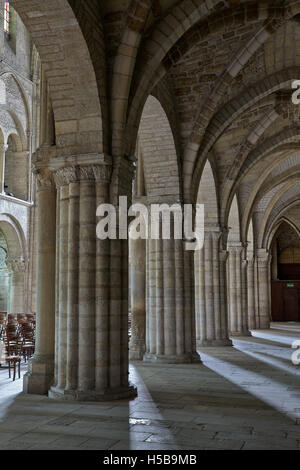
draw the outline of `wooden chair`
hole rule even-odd
[[[27,323],[23,323],[20,329],[20,333],[22,340],[22,355],[25,361],[25,362],[34,354],[35,348],[35,331],[34,326],[32,323],[26,322]]]
[[[17,315],[13,314],[9,314],[7,318],[7,324],[13,324],[17,325],[18,323]]]
[[[3,368],[9,368],[9,378],[11,378],[11,372],[13,369],[13,380],[15,382],[17,369],[18,369],[18,377],[21,377],[20,369],[21,361],[22,343],[19,332],[18,328],[15,324],[7,325],[5,334],[4,339],[7,354],[6,359],[8,366],[6,367],[0,366]]]
[[[27,314],[26,316],[27,322],[29,322],[33,324],[35,328],[36,321],[36,317],[35,314]]]
[[[17,320],[19,325],[23,325],[22,324],[27,322],[27,319],[25,314],[17,314]]]
[[[8,364],[9,374],[9,378],[11,378],[11,370],[13,370],[13,381],[17,380],[16,379],[16,372],[18,368],[18,377],[20,380],[21,376],[20,367],[21,361],[21,357],[17,356],[8,356],[6,359],[6,360]]]

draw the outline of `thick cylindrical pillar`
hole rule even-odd
[[[10,258],[6,260],[6,264],[10,271],[10,277],[9,300],[9,304],[8,313],[11,314],[26,313],[25,308],[25,285],[26,263],[23,259],[12,259]]]
[[[248,260],[247,269],[247,288],[248,310],[248,322],[249,330],[252,330],[256,328],[255,302],[255,290],[254,267],[254,258],[253,256]]]
[[[228,261],[229,293],[229,322],[230,336],[249,336],[248,323],[247,291],[247,263],[244,259],[244,248],[241,243],[236,243],[228,246],[229,255]]]
[[[268,251],[264,249],[257,249],[257,258],[258,280],[258,297],[259,329],[268,329],[270,326],[270,298],[269,294],[270,284],[270,278],[269,274],[270,266],[270,259]]]
[[[41,169],[38,173],[38,192],[37,196],[38,212],[38,258],[37,289],[36,348],[34,356],[29,362],[29,366],[28,371],[24,378],[24,392],[31,394],[46,394],[53,380],[54,370],[55,298],[55,268],[56,234],[56,193],[50,172]]]
[[[196,322],[198,326],[197,329],[197,347],[210,346],[220,346],[231,345],[228,335],[227,314],[227,305],[225,263],[224,255],[220,248],[220,243],[221,231],[205,231],[204,244],[202,248],[195,252],[195,281],[198,286],[196,300],[197,306],[196,310],[197,314]]]
[[[159,239],[148,239],[147,244],[147,251],[148,267],[147,282],[150,287],[145,289],[149,296],[146,322],[149,327],[146,344],[146,352],[144,356],[144,361],[150,362],[183,363],[200,362],[199,356],[196,352],[195,329],[195,318],[194,285],[193,252],[185,251],[185,242],[181,239],[175,239],[174,220],[171,216],[171,224],[170,237],[162,237],[161,223],[163,218],[161,216],[158,221],[159,227]]]
[[[146,240],[140,239],[135,240],[131,238],[129,239],[130,279],[131,309],[131,337],[129,347],[129,358],[132,360],[142,360],[145,352],[146,311]]]
[[[51,398],[73,399],[93,401],[135,397],[136,389],[128,384],[128,376],[128,240],[96,237],[97,217],[97,209],[100,204],[107,204],[110,199],[110,181],[112,169],[108,162],[99,163],[100,157],[95,163],[86,165],[82,163],[60,169],[55,172],[55,179],[60,195],[59,219],[60,227],[58,248],[59,278],[57,328],[56,338],[57,342],[57,375],[54,386],[48,391]],[[118,207],[110,205],[113,212],[111,220],[117,221]]]

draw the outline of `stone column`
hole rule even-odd
[[[11,273],[10,280],[10,290],[9,313],[11,314],[26,313],[25,308],[25,282],[26,262],[22,259],[14,259],[8,258],[6,261],[7,266]]]
[[[5,157],[6,151],[8,147],[5,145],[0,145],[0,193],[4,193],[5,174]]]
[[[248,310],[248,322],[249,330],[253,330],[256,329],[256,318],[255,297],[255,278],[254,274],[255,272],[254,268],[255,264],[255,260],[253,256],[252,256],[248,259],[247,270],[247,288]]]
[[[55,313],[55,255],[56,233],[56,193],[51,174],[48,170],[40,169],[37,174],[38,184],[37,200],[38,210],[38,259],[37,282],[37,303],[36,348],[34,356],[30,361],[28,371],[24,378],[24,392],[31,394],[46,394],[53,380],[54,368],[54,347]]]
[[[222,234],[219,230],[211,231],[206,230],[203,248],[195,252],[195,270],[196,292],[196,308],[197,316],[196,320],[197,326],[197,346],[223,346],[232,344],[228,336],[227,313],[226,279],[225,266],[227,254],[220,250],[220,239]]]
[[[129,238],[130,266],[131,273],[130,277],[131,281],[131,287],[130,291],[131,295],[131,338],[129,348],[129,358],[132,360],[142,360],[145,352],[146,310],[146,240],[142,239],[134,240]]]
[[[235,243],[228,246],[229,257],[228,261],[229,277],[229,326],[230,336],[237,336],[250,335],[248,328],[247,296],[246,287],[246,275],[245,271],[246,265],[244,261],[244,246],[240,243]]]
[[[259,325],[256,326],[262,329],[268,329],[270,326],[270,320],[271,316],[270,309],[270,302],[269,291],[270,287],[269,270],[269,265],[270,259],[268,251],[265,249],[257,249],[257,258],[258,280],[258,305],[259,321]]]
[[[184,240],[174,238],[174,220],[171,216],[171,235],[169,239],[162,239],[162,218],[159,219],[159,238],[147,240],[147,250],[148,270],[147,277],[149,301],[147,309],[147,325],[149,325],[149,332],[147,336],[146,351],[143,361],[150,362],[183,363],[200,362],[196,349],[195,327],[194,276],[193,262],[194,252],[186,250]]]
[[[101,240],[96,237],[96,226],[99,221],[95,213],[100,204],[110,202],[110,187],[112,168],[106,157],[98,155],[92,163],[85,164],[85,158],[79,159],[72,165],[56,170],[54,175],[60,199],[59,206],[59,221],[58,266],[59,287],[57,303],[58,307],[56,327],[57,361],[54,385],[49,392],[50,398],[95,401],[135,397],[136,391],[128,382],[128,304],[127,300],[128,240]]]

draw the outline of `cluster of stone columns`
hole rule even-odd
[[[103,240],[96,238],[97,206],[112,201],[111,182],[113,177],[111,161],[98,157],[89,160],[82,158],[65,165],[58,158],[53,165],[37,165],[38,185],[38,247],[37,345],[35,353],[24,381],[24,390],[28,393],[47,393],[54,398],[89,400],[99,400],[135,396],[136,390],[128,381],[128,239]],[[196,252],[187,250],[184,239],[175,239],[175,218],[171,217],[170,238],[162,238],[162,222],[159,218],[159,237],[129,241],[131,253],[132,336],[130,343],[130,358],[153,362],[158,361],[170,363],[200,362],[195,345],[206,346],[230,345],[229,336],[249,334],[248,328],[267,328],[269,323],[269,257],[266,250],[258,250],[257,261],[246,260],[243,244],[230,244],[227,252],[221,248],[222,231],[217,227],[206,227],[203,247]],[[255,285],[258,285],[260,323],[257,324],[256,291]],[[124,188],[130,179],[128,174],[122,183]]]
[[[245,259],[245,248],[242,243],[233,243],[228,245],[228,268],[227,272],[228,286],[229,324],[229,332],[230,336],[250,335],[248,327],[248,311],[247,288],[247,262]]]
[[[269,256],[266,250],[259,250],[257,257],[251,252],[247,260],[245,246],[239,242],[228,246],[228,251],[222,249],[222,232],[217,228],[206,227],[203,247],[195,252],[195,332],[198,347],[232,345],[229,336],[249,336],[252,329],[269,327],[270,305],[268,295],[268,270]],[[160,360],[180,362],[180,345],[184,339],[183,335],[177,339],[177,325],[182,325],[180,317],[176,320],[176,312],[180,311],[182,299],[181,289],[183,268],[179,269],[181,256],[179,240],[147,240],[130,241],[132,248],[132,273],[131,278],[132,300],[132,336],[130,346],[130,355],[131,359]],[[146,256],[146,274],[142,263]]]
[[[131,318],[131,336],[129,354],[129,358],[132,360],[142,360],[146,350],[146,290],[146,240],[141,238],[137,240],[129,239],[130,261],[130,270]]]
[[[195,289],[196,307],[196,326],[197,346],[218,346],[231,345],[228,335],[228,331],[226,283],[226,268],[227,252],[220,249],[220,242],[222,233],[217,228],[214,230],[206,230],[205,234],[203,247],[195,252],[195,279],[196,285]]]
[[[265,249],[257,249],[257,275],[258,293],[257,291],[258,299],[258,321],[257,328],[264,329],[268,329],[270,325],[270,264],[271,259],[269,252]]]
[[[95,400],[131,396],[135,390],[128,384],[128,316],[127,281],[128,259],[127,240],[100,240],[96,238],[96,209],[100,204],[109,202],[109,186],[112,168],[108,164],[95,164],[86,166],[75,166],[57,171],[55,177],[59,197],[58,272],[56,338],[54,386],[50,389],[50,397],[77,398],[83,400]]]
[[[194,284],[193,251],[186,250],[184,240],[174,239],[174,219],[171,217],[171,234],[170,239],[163,239],[160,234],[160,239],[147,239],[147,246],[146,273],[147,285],[146,321],[146,352],[144,356],[145,361],[158,361],[172,363],[197,362],[200,360],[196,350],[194,296]],[[161,227],[159,232],[161,235]]]
[[[255,285],[256,287],[255,277],[255,273],[256,261],[252,252],[247,261],[247,291],[248,323],[248,327],[250,331],[255,329],[260,325],[257,325],[256,306]]]
[[[53,177],[47,171],[47,184],[40,188],[38,194],[39,213],[38,298],[37,312],[38,338],[36,352],[30,363],[29,370],[24,383],[24,390],[29,393],[47,393],[50,387],[49,396],[53,398],[88,400],[99,400],[135,396],[136,389],[128,382],[128,240],[101,240],[96,237],[96,210],[99,204],[110,202],[110,184],[112,172],[111,164],[101,160],[101,156],[97,156],[91,163],[85,164],[76,160],[75,164],[52,169]],[[84,163],[88,158],[81,158]],[[43,172],[38,170],[39,176]]]

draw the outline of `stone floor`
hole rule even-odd
[[[64,403],[50,400],[46,397],[18,395],[22,386],[22,381],[10,382],[6,371],[0,371],[0,449],[100,449],[186,450],[207,449],[300,449],[300,368],[291,363],[291,343],[300,338],[300,325],[292,325],[288,330],[286,325],[277,325],[271,330],[253,332],[253,337],[238,338],[234,339],[234,348],[208,348],[201,350],[203,365],[149,365],[134,363],[131,367],[131,380],[138,385],[139,397],[131,402],[123,401],[99,403]]]

